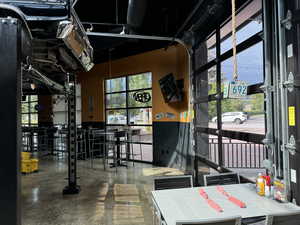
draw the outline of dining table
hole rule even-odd
[[[292,203],[283,203],[267,197],[261,196],[257,194],[255,184],[249,183],[242,184],[237,184],[217,186],[210,186],[187,188],[162,190],[152,191],[152,199],[156,209],[163,219],[165,224],[170,225],[176,225],[176,221],[206,220],[239,216],[245,219],[263,217],[269,214],[275,214],[295,212],[300,212],[300,207]],[[242,207],[229,200],[226,194],[232,196],[240,202],[244,203],[244,207]],[[218,210],[209,203],[206,197],[208,197],[212,202],[217,204],[222,210]],[[225,194],[220,191],[220,187],[225,193]]]

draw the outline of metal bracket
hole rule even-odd
[[[288,80],[283,83],[283,87],[288,89],[289,92],[292,92],[294,89],[294,84],[295,84],[294,80],[294,76],[292,72],[290,72],[288,76]]]
[[[275,91],[274,86],[268,85],[263,85],[259,87],[261,88],[260,89],[264,91],[265,93],[268,92],[274,92]]]
[[[288,9],[286,16],[286,18],[281,21],[281,24],[285,26],[284,27],[288,30],[291,30],[292,26],[292,12],[289,10]]]
[[[285,148],[289,151],[291,155],[295,155],[296,148],[296,144],[295,137],[292,135],[291,134],[289,141],[286,145]]]

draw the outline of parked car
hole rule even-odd
[[[246,121],[248,116],[243,112],[227,112],[222,114],[222,121],[223,123],[228,122],[236,123],[237,124],[241,124]],[[215,118],[212,118],[212,122],[217,122],[217,117],[213,117]]]

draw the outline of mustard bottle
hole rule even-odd
[[[264,178],[261,173],[259,173],[256,181],[256,186],[257,194],[261,196],[265,196],[265,183]]]

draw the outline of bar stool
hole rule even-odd
[[[93,168],[94,163],[95,153],[98,152],[98,156],[101,157],[102,157],[103,161],[104,170],[106,169],[105,160],[105,147],[103,147],[104,143],[103,140],[106,138],[103,135],[104,130],[98,129],[90,129],[88,133],[89,133],[88,135],[89,141],[88,139],[89,147],[89,154],[91,161],[91,168]],[[101,152],[101,148],[102,146],[102,150]]]
[[[130,156],[133,161],[133,165],[134,167],[135,156],[140,156],[141,160],[143,160],[142,151],[141,142],[140,144],[141,140],[141,130],[139,129],[131,129],[133,130],[129,130],[128,139],[129,139],[128,142],[130,146]],[[137,136],[138,138],[138,142],[140,146],[140,152],[138,153],[134,152],[134,137]]]

